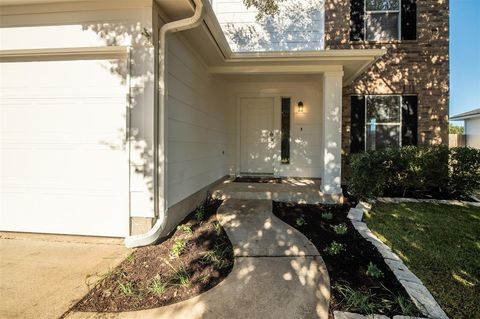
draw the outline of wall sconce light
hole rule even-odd
[[[302,101],[299,101],[297,105],[297,109],[299,113],[303,113],[304,109],[304,105]]]

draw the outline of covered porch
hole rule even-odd
[[[224,94],[225,117],[227,125],[227,172],[230,177],[250,175],[258,175],[289,178],[312,178],[317,180],[312,186],[317,185],[316,191],[331,195],[341,195],[341,161],[342,85],[344,74],[342,66],[321,67],[329,71],[322,72],[318,67],[307,66],[303,63],[293,66],[283,62],[278,62],[270,67],[263,57],[257,61],[248,63],[242,68],[235,67],[223,69],[211,68],[212,75],[225,83]]]

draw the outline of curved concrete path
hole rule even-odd
[[[253,319],[260,318],[291,319],[328,318],[328,308],[330,296],[330,285],[326,267],[317,250],[311,242],[295,229],[284,223],[272,214],[272,202],[268,200],[244,200],[228,199],[220,207],[217,216],[234,246],[235,264],[229,276],[218,285],[205,293],[185,301],[164,307],[142,311],[104,314],[96,313],[72,313],[67,318],[82,318],[163,319],[198,319],[202,318],[215,319],[225,318],[234,319]]]

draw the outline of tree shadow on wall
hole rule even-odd
[[[382,57],[350,85],[344,88],[344,97],[350,95],[414,94],[419,94],[419,124],[418,139],[420,144],[432,144],[448,142],[449,62],[448,1],[417,1],[416,9],[417,15],[417,40],[393,41],[380,43],[359,41],[350,41],[350,2],[342,0],[326,0],[325,7],[325,49],[387,49],[386,54]],[[350,108],[349,101],[344,98],[343,113],[344,130],[343,149],[348,148],[350,117]],[[373,24],[371,28],[380,30],[382,26]],[[432,8],[436,9],[433,15]]]
[[[128,152],[130,172],[130,180],[139,187],[148,190],[150,205],[153,205],[154,196],[153,177],[154,172],[153,167],[153,110],[146,107],[149,99],[153,99],[155,90],[154,79],[154,51],[152,43],[151,34],[138,23],[124,24],[108,23],[82,24],[83,30],[95,32],[108,46],[130,46],[130,55],[125,59],[109,60],[109,72],[120,80],[121,84],[127,87],[129,94],[126,99],[125,125],[117,129],[117,138],[113,141],[101,141],[102,144],[107,145],[112,149],[122,150]],[[147,67],[151,62],[151,68]]]

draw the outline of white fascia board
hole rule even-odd
[[[53,12],[77,11],[86,7],[90,9],[103,9],[114,8],[119,9],[138,8],[152,6],[152,0],[117,0],[113,1],[109,0],[0,0],[0,6],[2,9],[1,15],[18,14]]]
[[[254,60],[263,61],[310,61],[327,60],[331,61],[338,60],[362,60],[360,59],[370,60],[385,54],[386,50],[378,49],[367,49],[363,50],[353,49],[343,49],[341,50],[304,51],[290,51],[268,52],[240,52],[232,53],[229,58],[232,62],[241,61],[256,61]]]
[[[456,117],[458,116],[452,117],[448,120],[453,121],[461,121],[469,119],[474,118],[480,117],[480,114],[471,114],[473,115],[462,116]]]
[[[289,65],[269,65],[267,66],[259,64],[248,64],[250,65],[234,66],[236,65],[228,66],[210,67],[209,72],[213,74],[317,74],[327,72],[342,72],[343,70],[342,65],[319,65],[311,64]]]

